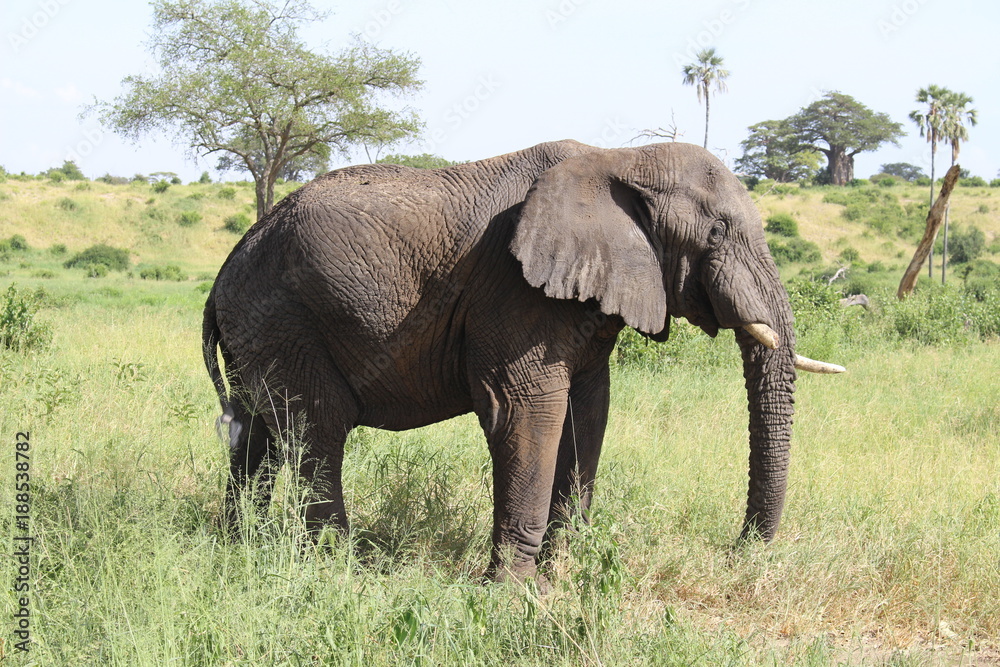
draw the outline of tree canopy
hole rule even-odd
[[[112,102],[96,103],[103,123],[133,141],[152,131],[168,132],[199,155],[222,154],[229,164],[248,171],[255,181],[258,219],[273,206],[273,186],[278,177],[297,161],[322,159],[332,149],[345,153],[353,146],[363,142],[387,145],[416,134],[422,125],[412,109],[393,110],[382,105],[385,99],[419,91],[418,58],[358,42],[335,54],[311,52],[297,34],[299,25],[320,17],[305,0],[274,3],[262,0],[154,0],[153,36],[149,46],[161,69],[155,76],[132,75],[123,79],[124,92]]]
[[[818,167],[821,159],[819,152],[801,149],[787,120],[767,120],[749,127],[749,137],[741,143],[743,155],[735,161],[737,169],[747,175],[771,179],[780,182],[790,182],[804,179],[813,175]]]
[[[914,181],[920,178],[924,178],[927,176],[920,167],[907,163],[899,162],[901,163],[885,163],[880,166],[880,173],[887,174],[899,177],[907,181]]]
[[[898,139],[905,135],[901,124],[893,121],[887,114],[875,112],[848,95],[835,91],[828,93],[787,119],[793,135],[801,150],[817,151],[825,155],[828,161],[827,175],[830,183],[842,186],[854,178],[854,156],[862,152],[874,151],[886,142],[899,146]]]
[[[395,154],[389,155],[377,160],[377,163],[384,164],[395,164],[417,168],[431,169],[435,169],[447,167],[460,164],[437,155],[425,153],[418,155],[411,155]]]

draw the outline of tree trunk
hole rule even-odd
[[[841,146],[832,146],[827,153],[829,163],[828,167],[831,185],[844,186],[854,178],[854,172],[853,157],[847,154],[845,148]]]
[[[936,136],[936,131],[931,127],[931,147],[932,157],[931,164],[929,206],[929,215],[934,203],[935,172]],[[933,245],[928,252],[928,264],[929,278],[933,279]]]
[[[904,299],[912,292],[923,264],[927,260],[938,232],[942,224],[946,207],[951,193],[957,181],[960,169],[958,165],[953,165],[946,174],[940,195],[928,213],[925,233],[900,283],[897,293],[898,299]]]
[[[944,221],[944,233],[942,259],[942,270],[941,277],[942,285],[946,285],[946,276],[948,252],[949,217],[950,204],[945,208]]]
[[[705,128],[703,148],[707,149],[709,122],[710,102],[709,103],[710,97],[707,85],[704,92],[705,96],[706,111],[705,116]]]
[[[259,178],[255,179],[255,190],[257,210],[257,221],[262,218],[273,208],[274,198],[274,186],[276,179],[272,169],[268,168],[264,172]]]

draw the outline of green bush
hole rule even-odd
[[[103,278],[108,274],[109,270],[108,266],[103,263],[96,262],[87,265],[85,268],[85,275],[89,278]]]
[[[196,211],[183,211],[178,217],[177,222],[180,226],[187,227],[193,226],[201,221],[202,217],[200,213]]]
[[[217,192],[217,196],[222,199],[231,200],[235,198],[236,194],[235,188],[226,186],[222,188]]]
[[[64,263],[64,268],[86,268],[93,264],[102,264],[109,269],[117,271],[126,271],[130,265],[129,253],[126,249],[115,248],[102,243],[90,247],[83,251],[78,253]]]
[[[979,176],[971,176],[973,177],[961,178],[959,180],[958,185],[964,187],[985,187],[989,185],[986,180]]]
[[[239,213],[226,218],[224,222],[224,228],[232,233],[241,235],[245,233],[252,223],[249,217],[245,214]]]
[[[786,242],[776,239],[768,240],[768,247],[777,266],[784,266],[791,263],[815,263],[821,261],[821,252],[818,245],[810,241],[799,238],[791,238]]]
[[[66,245],[62,243],[52,244],[49,249],[49,253],[54,256],[60,256],[65,255],[68,251]]]
[[[798,237],[799,234],[797,222],[790,214],[784,213],[777,213],[767,218],[765,229],[769,232],[786,237]]]
[[[177,265],[168,265],[164,267],[158,266],[147,267],[140,270],[140,278],[146,280],[169,281],[183,281],[187,280],[187,276]]]
[[[24,237],[20,234],[16,234],[11,236],[8,242],[10,249],[17,252],[25,252],[31,249]]]
[[[984,233],[972,224],[965,232],[959,227],[953,227],[948,243],[948,253],[950,261],[956,263],[965,263],[973,261],[982,255],[986,248],[986,238]]]
[[[64,197],[59,199],[57,203],[57,207],[63,210],[68,211],[76,211],[79,207],[78,203],[74,200],[68,197]]]
[[[861,259],[859,251],[849,245],[839,254],[838,258],[843,262],[850,264],[860,263]]]
[[[12,283],[5,293],[0,311],[0,347],[17,352],[45,348],[51,340],[51,330],[49,326],[37,320],[36,316],[40,306],[41,298],[39,294],[26,291],[20,291]]]
[[[153,191],[158,194],[165,193],[170,186],[169,182],[165,180],[156,181],[152,186]]]
[[[872,175],[869,180],[872,184],[884,187],[888,187],[907,182],[901,176],[884,173]]]
[[[992,179],[989,184],[990,187],[1000,187],[1000,178],[995,178],[997,179]]]

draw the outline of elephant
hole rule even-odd
[[[238,502],[251,477],[261,480],[265,501],[278,459],[275,443],[296,419],[306,423],[298,475],[310,485],[304,519],[312,534],[328,526],[349,530],[341,477],[347,434],[358,425],[398,431],[423,426],[469,412],[476,413],[491,455],[494,505],[491,554],[486,576],[497,581],[538,578],[539,553],[561,521],[590,507],[609,410],[609,360],[619,332],[628,325],[656,342],[668,339],[670,317],[685,318],[711,336],[732,328],[742,356],[749,411],[749,490],[741,539],[774,537],[784,506],[797,367],[820,372],[840,372],[842,367],[797,357],[790,304],[765,241],[761,220],[744,186],[719,160],[700,147],[676,142],[605,150],[566,139],[488,159],[430,171],[386,164],[352,166],[326,173],[288,196],[244,234],[221,268],[205,303],[203,354],[228,426],[231,461],[223,521],[235,526]]]

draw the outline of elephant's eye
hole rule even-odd
[[[709,234],[708,242],[711,247],[716,247],[722,242],[726,235],[727,225],[722,221],[716,221],[711,226]]]

